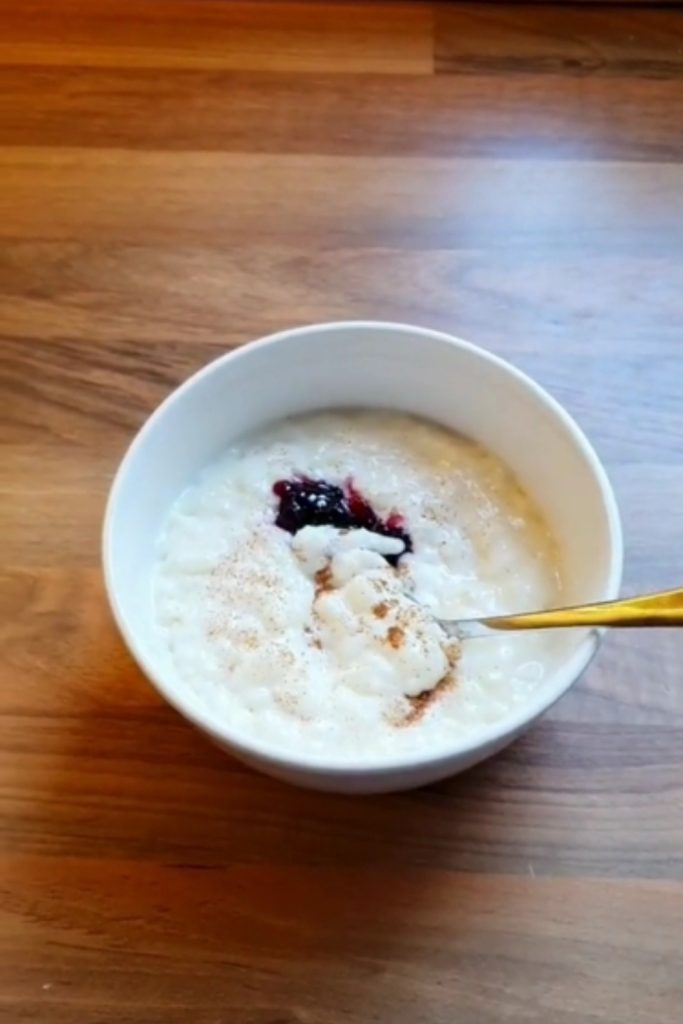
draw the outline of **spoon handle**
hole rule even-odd
[[[683,626],[683,589],[675,589],[646,595],[636,596],[619,600],[541,611],[485,618],[481,620],[484,625],[495,630],[516,630],[582,626],[640,627],[651,626]]]

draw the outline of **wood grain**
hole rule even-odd
[[[680,78],[683,71],[683,12],[678,4],[638,4],[629,10],[615,9],[602,3],[592,3],[588,6],[550,2],[542,4],[443,4],[436,7],[436,66],[438,71],[453,72],[483,71],[508,74],[533,71],[562,74],[566,79],[586,74],[592,76],[635,74],[640,79],[647,77]]]
[[[518,69],[505,75],[504,89],[495,65],[479,72],[457,65],[457,75],[422,76],[368,72],[289,75],[253,70],[239,71],[180,69],[101,68],[64,66],[35,68],[29,76],[22,65],[0,66],[0,114],[3,120],[3,138],[13,145],[116,147],[123,143],[126,149],[194,150],[199,137],[202,151],[327,154],[336,156],[381,155],[539,156],[560,158],[679,159],[683,152],[681,132],[672,129],[672,114],[680,96],[680,78],[674,75],[645,79],[622,74],[538,75],[533,60],[520,57]],[[148,117],[148,103],[154,103],[155,118]]]
[[[100,520],[109,483],[120,454],[149,411],[185,376],[225,349],[286,325],[351,317],[407,320],[452,330],[512,359],[550,389],[583,424],[608,466],[621,505],[627,541],[626,590],[680,584],[678,550],[683,532],[683,130],[683,9],[676,5],[365,3],[225,3],[215,0],[0,1],[0,650],[0,1019],[11,1024],[451,1024],[679,1024],[683,994],[680,947],[683,924],[683,637],[674,631],[612,634],[581,683],[520,742],[469,774],[416,793],[358,801],[296,791],[254,774],[211,747],[160,700],[124,650],[106,606],[99,567]]]
[[[433,66],[432,6],[419,3],[299,2],[218,3],[213,0],[165,0],[161,3],[140,3],[99,0],[94,5],[77,0],[26,0],[19,10],[10,0],[2,0],[3,32],[0,42],[0,59],[5,63],[40,66],[178,68],[258,68],[305,73],[318,70],[360,71],[392,74],[403,71],[415,74],[430,73]]]

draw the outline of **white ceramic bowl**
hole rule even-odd
[[[212,716],[195,694],[178,682],[156,635],[151,611],[150,578],[156,539],[171,503],[208,463],[233,439],[281,417],[324,408],[353,406],[396,409],[426,417],[473,438],[498,454],[513,470],[544,511],[560,543],[564,557],[568,600],[573,602],[613,598],[618,593],[622,567],[622,540],[618,511],[608,479],[593,449],[569,415],[532,380],[490,353],[439,332],[392,323],[352,322],[317,325],[283,332],[218,358],[185,382],[154,412],[132,443],[118,471],[110,493],[104,525],[103,556],[106,586],[113,613],[131,653],[164,697],[187,718],[243,761],[288,781],[320,789],[360,793],[408,789],[452,775],[495,753],[524,731],[569,688],[590,662],[600,640],[597,631],[567,631],[559,665],[524,708],[450,747],[381,764],[341,764],[319,757],[278,753],[254,736],[243,736]]]

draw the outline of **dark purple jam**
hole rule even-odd
[[[331,526],[341,529],[364,529],[384,536],[399,538],[405,545],[405,552],[413,551],[412,538],[405,528],[403,517],[394,513],[385,520],[378,515],[367,500],[350,480],[343,487],[321,480],[315,480],[302,475],[289,479],[278,480],[273,486],[273,492],[279,500],[275,522],[277,526],[294,535],[305,526]],[[401,555],[386,555],[386,560],[395,567]]]

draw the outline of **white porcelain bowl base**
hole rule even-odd
[[[255,738],[233,733],[229,725],[215,720],[197,695],[179,681],[158,636],[152,616],[150,578],[156,541],[171,503],[232,440],[282,417],[327,408],[352,407],[395,409],[425,417],[477,440],[504,460],[541,507],[557,537],[562,552],[567,600],[574,602],[612,598],[618,594],[622,568],[622,537],[617,507],[604,469],[586,438],[562,407],[534,382],[501,359],[466,342],[435,331],[392,323],[348,322],[317,325],[285,331],[225,355],[205,367],[173,392],[143,426],[123,459],[111,489],[104,524],[103,557],[106,586],[113,613],[131,653],[162,695],[194,724],[244,762],[290,782],[319,789],[351,793],[383,792],[415,787],[452,775],[495,753],[523,732],[573,684],[591,659],[601,639],[596,631],[567,631],[560,664],[523,709],[450,747],[381,764],[348,764],[272,750]]]

